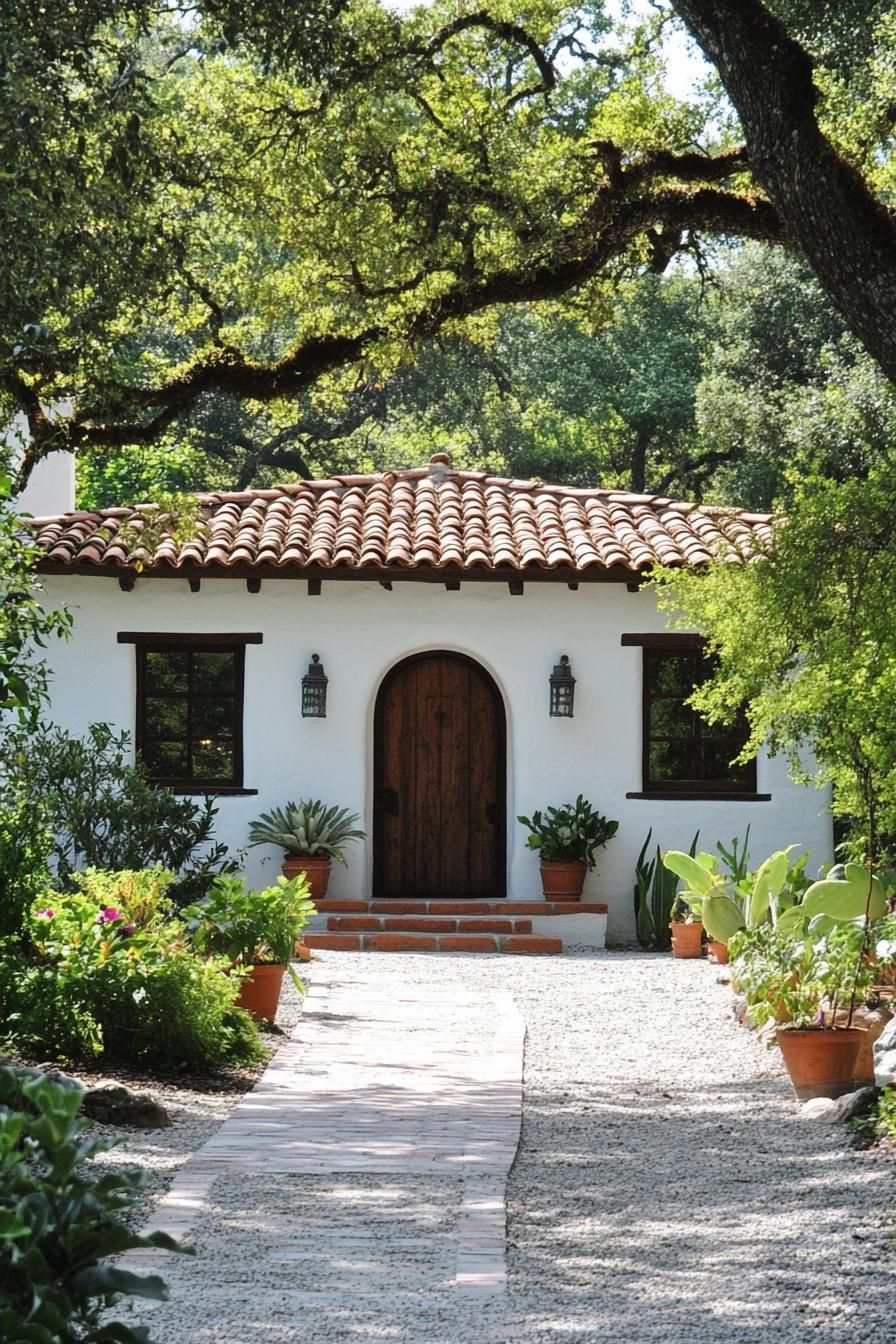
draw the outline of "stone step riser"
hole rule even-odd
[[[310,949],[342,951],[417,952],[461,952],[527,954],[561,954],[563,949],[562,939],[529,934],[416,933],[415,932],[344,932],[306,933],[303,942]]]
[[[318,913],[332,915],[421,916],[456,917],[489,917],[511,918],[560,914],[607,914],[608,906],[606,902],[547,902],[493,901],[399,900],[392,901],[376,900],[371,901],[325,899],[315,902]]]
[[[434,934],[484,933],[499,934],[532,934],[532,920],[489,917],[472,917],[468,918],[428,915],[409,916],[348,914],[327,916],[327,930],[334,932],[412,932]]]

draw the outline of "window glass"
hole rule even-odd
[[[711,672],[710,662],[696,649],[681,650],[644,646],[644,777],[642,786],[645,791],[712,792],[748,793],[756,790],[755,761],[740,766],[730,764],[746,743],[748,729],[745,713],[739,713],[733,724],[709,726],[686,702],[692,692]]]
[[[158,783],[217,787],[241,786],[242,687],[244,646],[213,648],[188,646],[168,648],[143,645],[138,647],[140,696],[137,711],[137,743],[139,754],[152,780]]]

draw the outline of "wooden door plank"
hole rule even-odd
[[[472,895],[504,896],[498,892],[498,851],[499,835],[503,829],[499,824],[501,807],[498,795],[497,761],[498,747],[498,730],[493,692],[481,676],[471,674],[470,683],[468,728],[471,745],[469,775],[469,853],[470,871],[469,888]]]
[[[469,894],[469,845],[468,829],[469,807],[469,736],[468,723],[469,665],[454,659],[443,662],[442,675],[444,720],[440,725],[440,762],[441,830],[439,881],[441,895],[462,897]]]
[[[404,735],[404,703],[401,691],[400,679],[396,678],[387,686],[382,711],[382,742],[380,746],[383,762],[382,792],[380,802],[381,811],[382,885],[385,892],[402,894],[402,842],[400,809],[398,815],[390,811],[387,801],[387,791],[391,791],[401,807],[402,777],[401,745]]]

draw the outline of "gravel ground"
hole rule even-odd
[[[172,1122],[170,1128],[147,1130],[92,1124],[87,1131],[88,1137],[100,1137],[117,1145],[95,1161],[95,1167],[105,1169],[140,1168],[146,1173],[142,1196],[134,1207],[129,1221],[138,1226],[146,1221],[151,1207],[167,1190],[180,1167],[220,1126],[244,1093],[263,1070],[243,1070],[231,1077],[190,1079],[188,1086],[175,1079],[144,1078],[129,1072],[110,1072],[98,1075],[78,1070],[65,1070],[92,1086],[118,1080],[135,1091],[149,1091],[167,1110]],[[301,1017],[301,999],[288,977],[284,977],[277,1026],[284,1036],[289,1034]],[[273,1033],[264,1038],[274,1050],[280,1038]]]
[[[523,1344],[765,1344],[772,1339],[789,1344],[878,1344],[890,1336],[896,1277],[892,1235],[895,1167],[885,1154],[852,1149],[848,1130],[803,1122],[776,1056],[730,1019],[730,992],[713,965],[641,953],[581,953],[555,958],[324,954],[375,994],[399,994],[402,986],[422,980],[510,991],[528,1024],[523,1137],[508,1187],[508,1259],[511,1295],[499,1314],[459,1311],[450,1340]],[[219,1122],[233,1098],[179,1093],[173,1106],[174,1128],[130,1137],[115,1161],[137,1160],[151,1167],[153,1191],[162,1190],[181,1161]],[[427,1326],[427,1317],[352,1324],[348,1298],[345,1337],[429,1344],[443,1336]],[[263,1335],[269,1341],[317,1339],[312,1322],[297,1319]],[[401,1237],[400,1219],[389,1234],[387,1209],[381,1235]]]

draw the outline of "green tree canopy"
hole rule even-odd
[[[212,392],[229,393],[250,406],[284,407],[310,388],[341,391],[368,365],[387,375],[423,340],[497,308],[578,294],[594,318],[607,308],[606,285],[665,266],[709,237],[733,235],[801,245],[854,332],[888,373],[896,372],[890,271],[895,268],[892,226],[880,200],[890,185],[886,122],[893,17],[885,4],[866,7],[872,33],[865,41],[821,43],[810,5],[781,6],[789,34],[758,0],[677,1],[672,7],[713,58],[746,135],[713,97],[677,102],[663,88],[660,35],[671,10],[612,36],[602,4],[581,11],[550,0],[458,6],[442,0],[398,16],[371,0],[326,0],[291,7],[235,0],[157,10],[136,0],[50,0],[42,7],[15,0],[4,11],[0,69],[8,96],[0,106],[0,235],[8,261],[0,286],[0,387],[3,409],[24,411],[30,428],[26,466],[57,447],[78,450],[152,444]],[[819,47],[815,71],[797,37]],[[277,410],[275,434],[291,422]],[[783,123],[797,127],[791,147]]]
[[[854,823],[864,844],[883,833],[896,834],[896,636],[892,615],[896,595],[896,488],[889,472],[874,471],[865,481],[812,482],[797,493],[786,522],[780,522],[773,551],[744,566],[720,562],[704,574],[665,571],[657,576],[662,605],[678,614],[679,622],[705,634],[718,663],[717,674],[694,694],[693,704],[712,721],[729,721],[742,703],[748,702],[751,736],[746,755],[753,755],[764,745],[787,756],[795,779],[833,785],[833,813]]]

